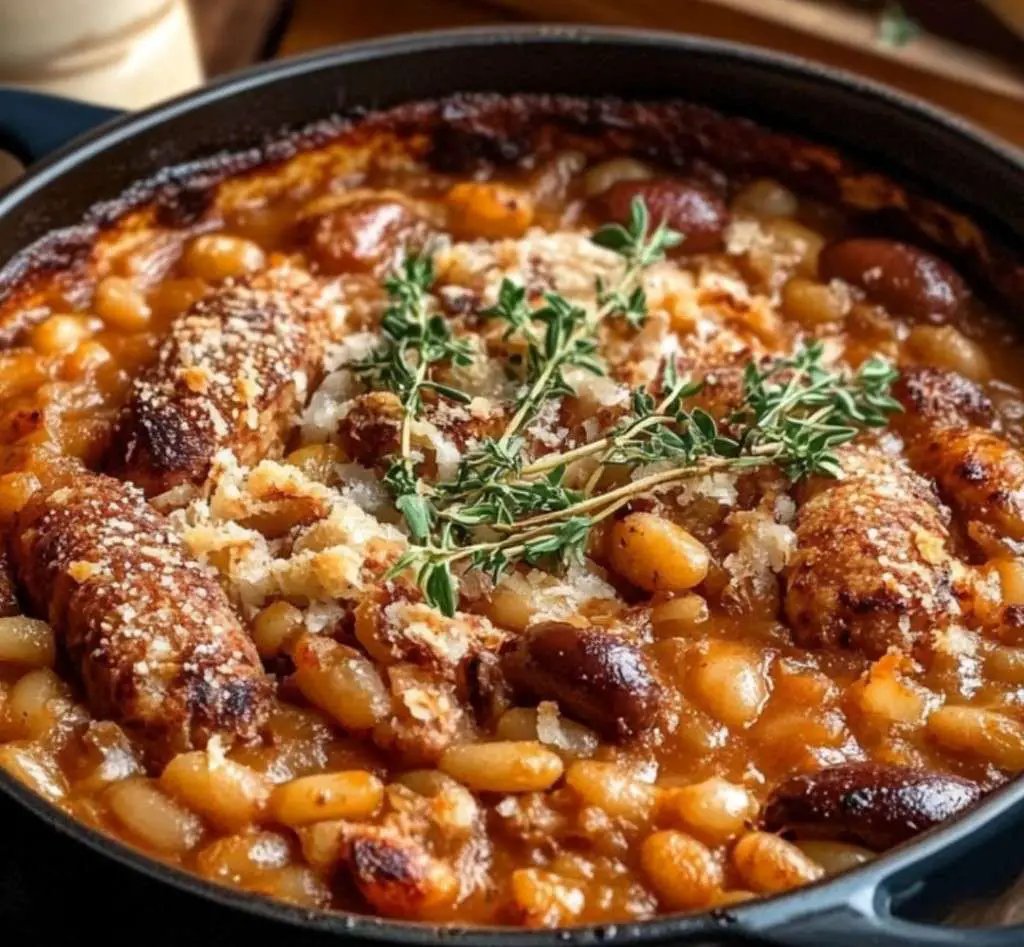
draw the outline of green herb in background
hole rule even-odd
[[[878,41],[883,45],[898,48],[906,46],[918,37],[922,31],[920,24],[909,15],[900,3],[894,2],[887,4],[879,16],[877,32]]]

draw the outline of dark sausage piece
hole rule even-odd
[[[812,774],[793,777],[775,788],[765,805],[762,815],[763,825],[770,831],[792,831],[797,837],[855,841],[879,852],[903,842],[968,809],[982,797],[979,785],[960,777],[918,768],[864,762],[837,765]]]
[[[915,247],[889,240],[860,238],[841,241],[827,246],[819,255],[819,274],[823,281],[839,279],[862,289],[871,300],[882,305],[893,314],[942,323],[957,313],[967,294],[967,287],[952,267],[940,259]]]
[[[619,181],[598,198],[607,216],[613,221],[623,224],[629,222],[631,206],[634,198],[639,197],[645,202],[653,226],[662,222],[682,235],[686,238],[677,251],[684,253],[704,253],[717,251],[722,248],[724,231],[729,221],[729,213],[722,200],[699,182],[672,179],[658,179],[645,181]]]
[[[593,727],[610,738],[623,741],[634,737],[655,725],[662,693],[642,652],[634,646],[608,633],[559,622],[548,622],[530,628],[502,654],[502,671],[514,689],[529,699],[557,701],[567,715]]]
[[[321,272],[333,275],[347,273],[381,273],[392,268],[398,251],[406,245],[419,246],[425,241],[428,231],[425,222],[403,203],[367,197],[352,200],[326,212],[301,219],[297,225],[296,238],[305,247]]]

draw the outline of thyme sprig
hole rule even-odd
[[[721,424],[691,401],[702,385],[679,375],[674,358],[667,361],[655,395],[642,389],[633,394],[629,412],[607,435],[587,444],[525,462],[526,428],[548,402],[575,393],[564,375],[570,366],[603,375],[597,333],[603,320],[619,316],[636,328],[646,319],[647,305],[640,274],[683,238],[661,225],[652,230],[645,204],[636,200],[627,223],[602,227],[591,239],[624,257],[622,273],[612,286],[596,282],[596,306],[588,310],[551,291],[535,309],[524,287],[505,279],[495,306],[483,314],[505,322],[504,338],[520,337],[526,348],[525,382],[500,437],[484,440],[465,455],[451,481],[429,482],[420,476],[412,449],[412,426],[424,409],[424,393],[464,405],[471,397],[435,378],[432,371],[443,364],[468,365],[472,359],[469,343],[457,337],[432,303],[433,267],[429,256],[409,256],[385,285],[390,301],[382,322],[383,343],[368,359],[351,366],[368,386],[394,391],[403,407],[399,452],[383,478],[407,524],[412,544],[388,575],[413,569],[426,601],[450,616],[458,600],[453,565],[474,567],[497,579],[515,562],[563,564],[582,558],[591,528],[630,502],[690,478],[721,470],[734,471],[775,464],[795,481],[813,474],[837,476],[841,469],[834,449],[853,439],[861,428],[882,426],[899,405],[888,393],[897,374],[886,362],[871,359],[852,374],[829,369],[820,343],[804,348],[790,358],[746,365],[740,402]],[[593,467],[581,489],[566,482],[570,464],[592,458]],[[627,468],[632,478],[611,490],[599,491],[604,474],[611,468]]]
[[[575,450],[544,458],[544,465],[513,468],[517,481],[485,485],[488,490],[519,490],[516,511],[500,517],[481,511],[471,525],[488,527],[492,537],[481,540],[457,521],[459,507],[444,513],[449,519],[438,538],[411,548],[393,570],[415,569],[428,601],[442,609],[456,598],[452,565],[465,561],[496,579],[515,561],[564,563],[582,556],[591,527],[633,500],[694,477],[725,470],[735,471],[775,464],[795,480],[814,474],[837,477],[841,469],[834,449],[852,440],[862,428],[883,426],[900,405],[888,394],[897,374],[887,362],[870,359],[854,374],[830,370],[823,363],[823,346],[815,343],[788,359],[776,359],[763,367],[751,362],[744,371],[742,401],[721,426],[701,408],[687,409],[685,400],[701,388],[677,376],[674,365],[666,369],[661,388],[669,393],[657,402],[644,391],[634,398],[633,413],[605,438]],[[618,464],[633,468],[635,479],[609,491],[590,496],[595,480],[593,473],[584,492],[566,491],[561,482],[568,462],[599,453],[599,471]],[[523,517],[514,513],[534,509],[527,495],[550,495],[561,490],[556,508]],[[642,466],[666,463],[669,467],[636,476]],[[443,595],[435,594],[448,582]]]
[[[349,366],[370,389],[389,389],[398,396],[403,408],[403,420],[400,441],[400,454],[403,459],[411,458],[411,425],[423,409],[423,392],[432,390],[439,396],[460,404],[469,404],[470,396],[451,386],[440,383],[431,377],[431,369],[439,363],[470,364],[472,360],[471,348],[466,340],[455,338],[446,319],[431,309],[429,292],[435,279],[432,260],[428,255],[408,254],[397,271],[383,283],[390,300],[381,321],[382,344],[366,358]]]
[[[430,292],[435,278],[432,259],[429,255],[407,254],[395,272],[383,283],[390,302],[381,320],[382,344],[365,359],[352,364],[350,368],[369,388],[390,390],[398,397],[403,409],[398,455],[385,474],[383,482],[395,497],[397,507],[404,515],[416,541],[427,540],[434,518],[433,511],[423,498],[412,449],[412,428],[423,409],[423,394],[428,391],[458,404],[468,404],[472,398],[460,390],[431,378],[432,369],[439,364],[469,365],[473,359],[468,341],[454,337],[445,316],[432,310]]]
[[[434,522],[445,519],[461,527],[486,523],[504,525],[535,514],[566,509],[581,498],[579,493],[564,486],[565,465],[556,463],[544,466],[544,477],[523,485],[521,455],[526,442],[521,432],[547,402],[576,393],[565,378],[564,370],[573,366],[599,376],[606,372],[598,356],[597,330],[603,320],[619,314],[636,328],[646,317],[646,297],[639,279],[644,268],[660,259],[684,237],[661,224],[652,230],[646,205],[638,198],[632,202],[627,224],[609,224],[595,231],[592,241],[623,256],[623,272],[611,288],[596,280],[597,307],[592,312],[573,304],[557,293],[545,293],[543,306],[532,308],[525,288],[506,278],[500,285],[496,305],[483,311],[483,316],[505,322],[504,340],[517,336],[526,342],[526,385],[514,405],[514,412],[499,438],[485,440],[466,455],[453,482],[437,485],[433,495],[448,508],[429,514]]]
[[[632,201],[628,224],[608,224],[597,230],[591,238],[595,244],[618,253],[624,260],[624,272],[613,287],[607,288],[601,279],[597,280],[597,307],[592,312],[576,305],[557,293],[545,293],[543,307],[531,309],[524,288],[505,278],[500,286],[497,305],[484,311],[482,315],[507,322],[504,338],[520,335],[527,343],[527,370],[525,390],[517,400],[514,413],[500,440],[506,445],[519,434],[547,400],[576,393],[565,379],[565,369],[574,366],[596,375],[604,375],[604,368],[598,356],[597,328],[607,317],[620,313],[634,328],[642,325],[647,310],[646,297],[639,279],[643,269],[664,257],[666,251],[682,242],[683,236],[661,223],[652,231],[647,207],[639,197]]]

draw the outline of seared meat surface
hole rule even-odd
[[[267,713],[271,688],[256,651],[216,579],[192,559],[162,516],[148,506],[138,489],[109,477],[82,472],[65,486],[39,491],[18,514],[10,536],[12,563],[34,613],[47,619],[62,637],[96,714],[115,719],[144,738],[158,757],[205,744],[213,734],[252,737]]]
[[[871,448],[850,448],[841,452],[845,475],[841,480],[823,482],[799,510],[796,525],[798,550],[788,572],[785,609],[796,640],[804,646],[852,648],[870,657],[880,657],[891,645],[908,651],[929,632],[948,623],[958,610],[954,590],[960,567],[950,551],[949,518],[926,482],[898,460]]]
[[[934,479],[943,497],[967,519],[981,522],[1016,540],[1024,539],[1024,455],[991,427],[992,408],[987,398],[977,385],[952,372],[932,369],[909,372],[897,390],[908,416],[905,422],[910,463],[921,473]]]
[[[180,486],[203,488],[216,453],[228,448],[242,464],[281,454],[283,439],[310,383],[316,381],[324,346],[337,327],[337,316],[328,294],[316,280],[296,270],[280,269],[243,282],[228,285],[200,300],[173,323],[153,366],[134,383],[131,396],[120,420],[108,466],[110,473],[139,485],[151,497]]]

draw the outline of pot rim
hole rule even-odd
[[[14,208],[21,200],[43,188],[79,162],[177,116],[218,100],[335,66],[429,50],[442,50],[466,45],[512,47],[528,44],[570,42],[586,45],[600,42],[634,47],[661,46],[692,54],[730,59],[813,80],[903,112],[906,118],[942,128],[1006,163],[1019,172],[1024,172],[1024,150],[965,118],[933,104],[920,97],[853,72],[805,58],[739,42],[663,30],[566,24],[478,26],[404,33],[390,37],[353,42],[248,67],[136,113],[121,115],[78,137],[28,169],[25,175],[0,193],[0,217]]]

